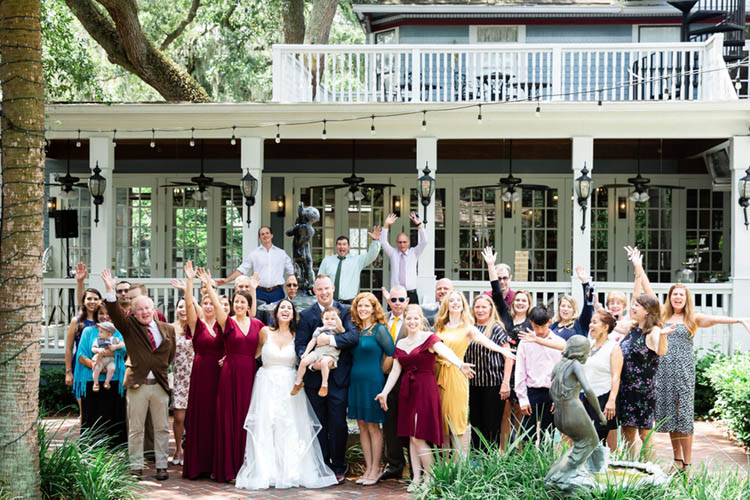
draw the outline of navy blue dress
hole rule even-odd
[[[382,390],[385,384],[385,376],[382,369],[382,362],[383,356],[392,356],[395,348],[391,335],[383,324],[379,323],[361,332],[362,333],[357,346],[352,349],[353,361],[350,377],[350,383],[348,395],[348,418],[374,423],[383,423],[386,419],[385,413],[380,406],[379,402],[374,399]]]
[[[656,401],[656,375],[660,356],[646,345],[646,336],[640,328],[636,327],[630,330],[620,343],[623,356],[623,364],[621,374],[621,379],[617,402],[616,414],[620,425],[644,429],[653,427]]]

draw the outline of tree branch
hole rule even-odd
[[[303,44],[305,37],[305,25],[304,0],[284,0],[282,3],[282,17],[283,39],[285,44]]]
[[[173,32],[169,33],[161,44],[159,48],[163,51],[176,39],[180,36],[185,29],[194,19],[196,15],[198,9],[200,5],[200,0],[192,0],[191,6],[187,16],[178,26]]]
[[[313,0],[312,8],[304,39],[304,44],[327,44],[332,23],[338,6],[339,0]]]
[[[239,0],[236,0],[232,5],[227,13],[221,21],[221,25],[231,31],[235,31],[235,27],[231,23],[231,18],[236,10],[239,4]]]

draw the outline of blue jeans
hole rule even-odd
[[[283,299],[285,295],[283,287],[280,287],[276,289],[269,292],[260,288],[256,289],[256,297],[258,302],[273,303]]]

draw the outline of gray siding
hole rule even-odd
[[[526,27],[526,43],[628,43],[633,42],[632,25],[530,25]]]
[[[418,25],[410,26],[408,25],[399,27],[399,44],[469,44],[469,28],[467,25],[461,26],[440,26]]]

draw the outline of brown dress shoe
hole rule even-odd
[[[169,475],[166,468],[161,468],[157,469],[156,479],[160,481],[168,480],[169,476]]]
[[[296,395],[301,390],[304,385],[303,381],[299,383],[294,385],[292,390],[290,394],[292,395]]]
[[[326,397],[328,394],[328,386],[321,386],[321,387],[318,393],[319,397]]]

